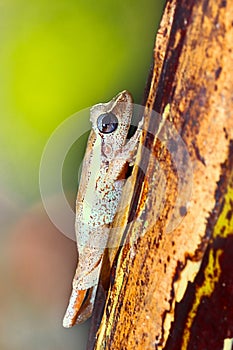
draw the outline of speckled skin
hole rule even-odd
[[[78,264],[73,281],[73,288],[68,307],[63,322],[63,326],[68,328],[72,326],[76,323],[84,322],[91,315],[99,277],[104,249],[106,248],[109,233],[113,219],[117,210],[125,180],[124,174],[127,163],[132,163],[137,147],[140,131],[139,129],[127,143],[126,140],[131,121],[133,105],[132,97],[129,92],[123,91],[108,103],[98,104],[91,108],[90,115],[90,119],[92,123],[92,127],[87,146],[77,198],[76,207],[76,221],[75,225],[76,231],[77,245],[79,256]],[[97,126],[97,120],[100,115],[107,112],[111,112],[118,118],[118,126],[116,130],[108,134],[101,133]]]

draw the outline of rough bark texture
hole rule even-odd
[[[119,230],[122,246],[105,257],[106,262],[113,261],[110,281],[106,282],[105,271],[102,272],[102,284],[99,288],[99,297],[96,304],[89,344],[89,349],[191,349],[222,349],[233,335],[233,145],[233,2],[228,0],[168,0],[156,39],[154,54],[154,64],[146,92],[145,124],[135,168],[121,200],[125,215],[116,216],[115,225]],[[151,113],[152,109],[161,115]]]

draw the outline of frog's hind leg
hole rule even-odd
[[[84,322],[91,316],[93,308],[94,301],[96,293],[97,286],[95,286],[91,288],[86,290],[77,290],[73,289],[72,292],[69,303],[65,315],[63,319],[63,325],[65,328],[69,328],[76,324],[79,324]]]
[[[78,313],[75,324],[80,324],[86,321],[92,314],[95,299],[97,290],[97,286],[93,286],[95,287],[90,288],[87,292],[84,300],[80,310]]]

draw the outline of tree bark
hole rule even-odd
[[[121,240],[120,248],[105,254],[105,266],[113,265],[109,282],[103,268],[92,324],[88,349],[128,349],[222,349],[233,337],[233,163],[233,2],[228,0],[172,0],[167,2],[155,42],[153,67],[146,90],[143,132],[133,172],[125,188],[121,203],[124,212],[116,216],[114,223],[119,232],[116,239]]]

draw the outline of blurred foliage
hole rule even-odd
[[[124,88],[132,92],[136,103],[140,103],[152,58],[153,42],[164,2],[158,0],[134,1],[111,1],[103,0],[96,2],[88,0],[59,0],[55,1],[35,0],[2,0],[0,4],[0,21],[1,25],[0,36],[1,53],[0,60],[0,102],[1,126],[0,130],[1,148],[0,152],[1,162],[0,178],[2,189],[7,193],[11,193],[23,203],[28,204],[39,199],[38,173],[41,155],[45,144],[53,130],[66,118],[77,111],[99,102],[107,101]],[[67,181],[74,185],[75,181],[71,175],[77,166],[74,162],[79,146],[67,162]]]

